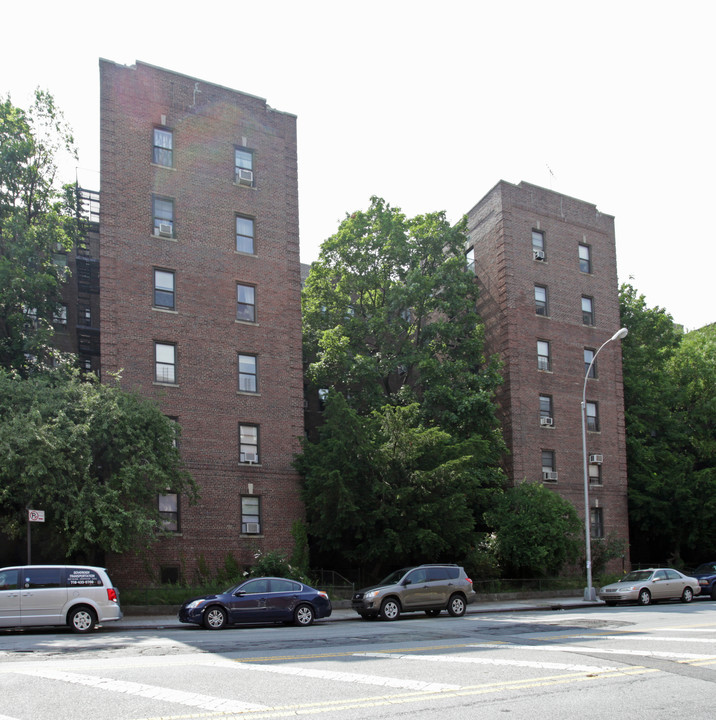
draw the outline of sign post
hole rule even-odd
[[[44,510],[28,509],[27,535],[27,564],[31,565],[31,522],[45,522],[45,514]]]

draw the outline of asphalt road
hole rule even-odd
[[[716,602],[698,601],[688,605],[677,603],[645,607],[575,607],[559,610],[467,614],[464,618],[407,616],[394,623],[341,619],[304,628],[277,625],[244,627],[215,632],[187,626],[102,629],[93,635],[77,636],[67,631],[7,631],[0,633],[0,720],[128,720],[310,717],[353,720],[365,718],[491,718],[507,713],[512,718],[622,718],[627,716],[713,718],[716,695]]]

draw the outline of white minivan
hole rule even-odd
[[[106,570],[98,567],[74,565],[28,565],[0,568],[0,627],[67,625],[75,632],[83,633],[92,631],[96,624],[120,619],[124,616],[120,607],[118,590],[113,586]]]

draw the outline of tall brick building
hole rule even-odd
[[[121,371],[122,386],[156,399],[163,411],[181,425],[181,454],[200,487],[201,501],[191,507],[169,489],[157,500],[172,536],[157,542],[145,555],[107,559],[119,584],[132,584],[143,579],[192,579],[199,563],[215,570],[229,553],[241,564],[251,564],[255,550],[292,547],[291,524],[302,515],[298,478],[291,464],[303,432],[296,128],[296,116],[274,110],[262,99],[142,63],[129,67],[102,60],[100,64],[101,98],[101,174],[100,285],[102,378]]]
[[[595,351],[620,328],[614,221],[591,204],[523,182],[517,185],[501,181],[468,213],[468,262],[474,264],[481,295],[478,308],[485,322],[488,351],[498,353],[504,362],[504,382],[498,400],[509,454],[506,467],[512,483],[540,480],[574,504],[580,515],[584,517],[584,480],[581,423],[581,403],[586,371]],[[587,440],[591,537],[604,537],[613,534],[628,541],[627,486],[621,355],[619,342],[611,343],[600,353],[586,386]]]

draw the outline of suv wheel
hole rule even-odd
[[[387,598],[381,603],[380,614],[381,619],[391,621],[396,620],[399,618],[401,611],[400,606],[397,600],[393,598]]]
[[[460,617],[464,615],[466,611],[466,602],[463,596],[455,593],[450,599],[448,603],[448,612],[453,617]]]

